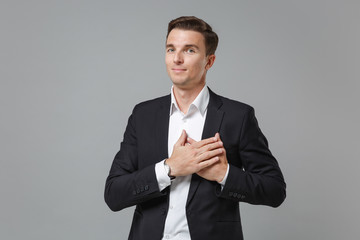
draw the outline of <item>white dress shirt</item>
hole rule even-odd
[[[163,240],[171,239],[172,240],[191,240],[186,215],[186,203],[188,194],[192,175],[177,177],[171,181],[164,167],[164,160],[155,165],[155,169],[160,191],[161,191],[170,185],[169,207],[164,227]],[[186,114],[180,111],[175,98],[172,86],[171,93],[171,99],[169,125],[168,140],[168,156],[171,156],[174,144],[176,143],[180,136],[183,129],[185,130],[188,136],[197,141],[201,140],[203,130],[207,112],[207,108],[209,101],[209,89],[205,86],[190,106]],[[220,184],[223,186],[225,183],[229,169],[228,167],[226,175]]]

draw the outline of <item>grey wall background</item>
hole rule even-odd
[[[100,1],[19,1],[1,0],[0,5],[0,99],[1,109],[0,194],[0,239],[115,239],[127,239],[133,208],[114,213],[109,210],[103,200],[104,183],[113,158],[118,149],[128,117],[134,105],[141,101],[168,93],[171,85],[165,70],[164,59],[164,47],[167,22],[181,15],[195,15],[208,21],[221,37],[216,62],[208,75],[208,85],[218,93],[254,106],[262,129],[269,141],[271,149],[282,167],[288,186],[288,198],[279,209],[241,204],[244,234],[247,240],[359,239],[360,233],[359,181],[360,129],[359,93],[360,39],[360,2],[356,0],[313,0],[295,1],[291,0],[225,1]]]

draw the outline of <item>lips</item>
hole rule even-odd
[[[177,72],[185,72],[186,70],[187,69],[177,68],[172,68],[172,71]]]

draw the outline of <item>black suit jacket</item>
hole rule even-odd
[[[239,201],[254,204],[261,204],[276,207],[280,205],[285,198],[285,183],[280,169],[276,160],[272,155],[268,147],[267,141],[259,128],[255,117],[253,108],[245,104],[222,97],[217,95],[210,90],[210,98],[202,138],[209,138],[219,132],[225,148],[230,168],[227,180],[223,190],[217,182],[209,181],[193,174],[187,199],[186,212],[190,233],[192,240],[243,239],[240,219],[239,206]],[[159,190],[155,172],[155,164],[168,157],[168,131],[171,96],[167,96],[138,104],[129,119],[120,150],[115,157],[105,186],[105,200],[111,210],[117,211],[130,206],[136,205],[129,239],[140,240],[161,240],[169,203],[169,187],[162,191]]]

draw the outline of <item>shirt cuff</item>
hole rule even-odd
[[[165,159],[155,164],[155,172],[159,188],[160,191],[164,190],[166,187],[171,185],[171,181],[169,176],[168,176],[164,166],[164,163]]]
[[[227,170],[225,175],[221,182],[217,182],[221,185],[221,188],[222,190],[226,182],[228,175],[230,166],[231,165],[227,164]]]

